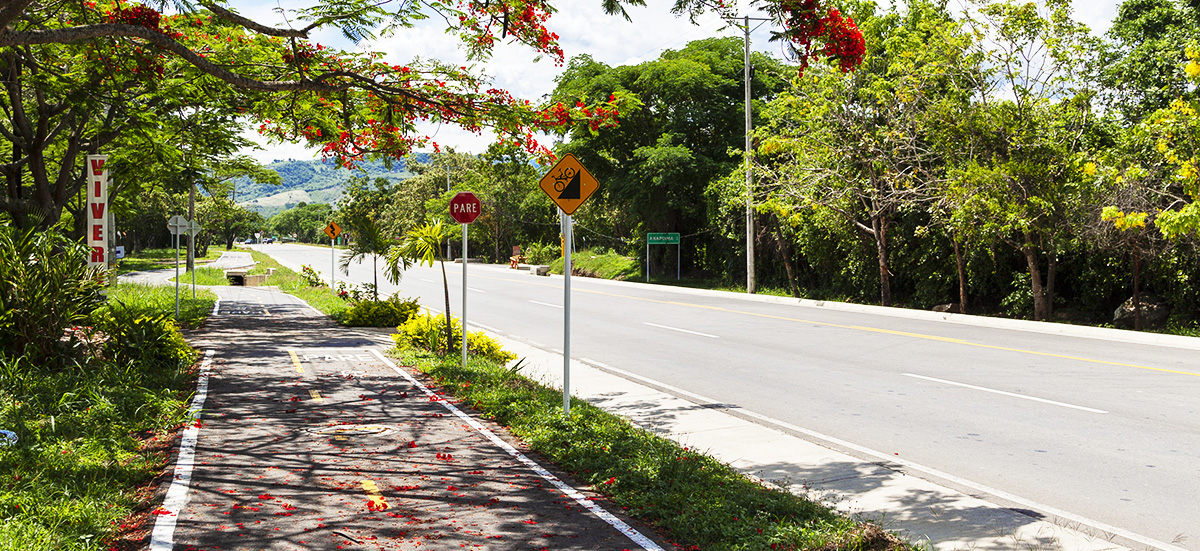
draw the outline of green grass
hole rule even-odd
[[[166,435],[186,420],[186,406],[195,382],[192,367],[195,354],[166,317],[174,314],[174,295],[165,289],[120,284],[109,291],[109,306],[97,311],[92,322],[99,332],[90,340],[77,341],[52,362],[30,362],[24,357],[0,357],[0,427],[17,432],[18,445],[0,448],[0,551],[107,550],[133,512],[151,509],[149,483],[162,471],[169,456]],[[187,303],[185,318],[190,325],[199,325],[216,299],[210,295]]]
[[[175,302],[175,286],[146,285],[122,283],[108,288],[108,299],[110,303],[117,302],[141,312],[160,312],[174,314]],[[180,311],[179,326],[186,328],[197,328],[207,319],[217,299],[216,295],[209,290],[197,289],[196,299],[192,299],[190,289],[185,292],[181,287],[179,297]]]
[[[572,268],[574,274],[605,279],[624,280],[628,279],[637,280],[644,277],[641,267],[637,259],[620,255],[613,252],[600,252],[589,250],[583,250],[572,254]],[[550,263],[550,271],[554,273],[563,274],[564,259],[560,257]]]
[[[276,286],[282,291],[297,296],[319,311],[340,322],[344,319],[349,304],[344,300],[335,296],[327,286],[312,287],[296,272],[283,266],[266,254],[252,251],[252,257],[258,264],[249,274],[266,273],[268,268],[274,268],[275,272],[267,278],[266,285]]]
[[[561,415],[561,392],[535,383],[498,364],[472,357],[464,369],[456,355],[441,357],[411,348],[394,353],[434,378],[447,391],[505,427],[534,450],[606,496],[626,513],[665,530],[669,538],[687,549],[722,550],[846,550],[897,551],[912,549],[895,537],[870,524],[860,524],[820,504],[753,482],[727,465],[637,427],[582,400],[573,400],[571,418]]]
[[[216,286],[226,286],[230,284],[224,273],[224,269],[205,267],[198,267],[195,271],[195,281],[196,285]],[[179,279],[180,283],[191,285],[192,281],[192,272],[188,271],[180,275]],[[174,282],[176,278],[172,278],[168,281]]]
[[[162,249],[147,249],[132,253],[119,262],[116,272],[120,274],[138,271],[146,271],[175,267],[176,250],[172,247]],[[210,261],[218,259],[225,250],[223,246],[215,247],[210,245],[207,256],[197,257],[197,261]],[[179,250],[181,268],[186,265],[186,247]]]

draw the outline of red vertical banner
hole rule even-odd
[[[87,188],[86,231],[87,243],[90,250],[89,259],[89,267],[103,267],[107,265],[109,252],[108,247],[108,207],[108,181],[109,171],[105,165],[108,159],[107,155],[87,155],[86,160],[85,174],[87,181]]]

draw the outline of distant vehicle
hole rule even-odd
[[[263,239],[263,243],[266,244],[270,244],[275,242],[275,239],[272,237],[267,237]]]
[[[247,238],[243,243],[243,244],[248,245],[254,244],[255,242],[253,238]]]

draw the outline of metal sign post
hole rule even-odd
[[[681,270],[681,251],[680,244],[681,242],[679,233],[648,233],[647,236],[645,269],[646,277],[646,282],[650,281],[649,265],[650,245],[662,244],[667,245],[673,244],[677,246],[677,280],[680,280]]]
[[[179,257],[180,247],[179,236],[187,231],[190,225],[188,220],[182,216],[178,215],[174,215],[168,221],[168,228],[172,234],[175,240],[176,259],[175,268],[175,281],[176,285],[175,300],[175,317],[178,322],[179,316],[179,287],[180,283],[179,270],[180,259]]]
[[[563,393],[564,415],[570,415],[570,284],[572,267],[571,252],[573,245],[573,213],[598,189],[599,183],[573,155],[565,154],[539,182],[539,188],[550,197],[560,210],[561,219],[563,224],[564,274],[564,341],[563,354],[564,362]]]
[[[188,227],[190,254],[193,261],[191,275],[192,273],[192,289],[193,299],[196,299],[196,274],[197,266],[195,262],[194,249],[194,245],[195,237],[202,228],[195,220],[190,220],[188,223]]]
[[[571,281],[573,237],[573,220],[571,215],[563,213],[564,221],[564,347],[563,410],[566,416],[570,415],[570,356],[571,315]]]
[[[336,222],[331,222],[324,228],[324,232],[331,238],[331,284],[330,282],[331,293],[336,294],[335,286],[336,280],[336,240],[343,230]]]
[[[462,256],[463,260],[462,271],[462,301],[461,305],[462,327],[461,349],[462,359],[462,365],[465,369],[467,358],[467,310],[468,276],[467,272],[468,268],[468,228],[469,224],[461,224],[462,230]]]
[[[476,219],[481,212],[481,202],[472,192],[460,192],[451,199],[449,207],[451,217],[462,226],[462,300],[461,313],[462,335],[461,341],[462,365],[466,367],[467,353],[467,294],[468,290],[467,267],[469,258],[468,251],[468,225]]]

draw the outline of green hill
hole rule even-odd
[[[399,181],[409,178],[414,174],[406,170],[405,161],[395,161],[391,169],[386,168],[381,162],[364,162],[354,171],[337,167],[334,163],[320,160],[276,160],[266,166],[278,172],[284,181],[281,186],[259,184],[248,180],[236,181],[236,195],[239,205],[268,217],[302,202],[335,204],[342,195],[351,178],[364,176],[369,179],[382,178]],[[414,154],[413,162],[428,162],[428,154]]]

